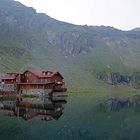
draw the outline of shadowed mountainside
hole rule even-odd
[[[104,71],[119,72],[127,74],[132,73],[140,69],[140,65],[139,61],[140,57],[140,32],[138,28],[131,31],[123,31],[116,29],[112,27],[85,26],[81,26],[70,24],[56,20],[43,13],[37,13],[33,8],[27,7],[18,2],[11,0],[0,0],[0,72],[15,71],[19,70],[20,71],[24,70],[28,68],[47,69],[49,68],[59,70],[65,76],[67,83],[71,85],[76,87],[81,85],[88,88],[98,83],[95,77],[96,73],[100,71]]]

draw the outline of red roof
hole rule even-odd
[[[19,73],[6,73],[6,74],[1,76],[1,79],[4,80],[11,80],[15,79],[18,74]]]
[[[28,71],[39,77],[42,76],[42,71],[36,70],[26,70]]]
[[[59,72],[55,71],[48,70],[48,71],[34,70],[26,70],[24,73],[28,71],[32,73],[38,77],[41,78],[50,78],[56,74],[59,74],[62,78],[63,80],[63,77]],[[1,79],[4,80],[12,80],[16,78],[20,73],[6,73],[6,74],[1,76]]]
[[[28,70],[24,72],[27,72],[28,71],[34,74],[35,75],[40,78],[48,78],[54,76],[55,74],[59,74],[63,79],[63,77],[59,72],[55,71],[49,71],[51,70],[47,71],[35,70]]]

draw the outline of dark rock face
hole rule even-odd
[[[101,72],[97,74],[97,79],[105,81],[107,84],[112,85],[126,85],[130,87],[136,88],[140,88],[140,72],[136,72],[129,76],[127,75],[123,75],[119,73],[109,73]]]
[[[134,74],[133,72],[132,79],[132,86],[135,88],[140,88],[140,72],[135,72]]]
[[[111,73],[103,74],[102,76],[101,72],[97,77],[98,79],[103,80],[107,83],[111,85],[115,85],[124,84],[130,86],[132,85],[132,76],[122,75],[119,73]]]
[[[122,75],[118,73],[112,73],[111,72],[110,77],[111,84],[115,85],[116,84],[124,84],[131,85],[131,77],[132,76]]]

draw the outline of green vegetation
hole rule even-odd
[[[110,86],[101,81],[96,79],[96,74],[100,72],[118,72],[122,74],[135,75],[136,87],[139,87],[140,80],[139,76],[140,66],[139,59],[140,61],[140,34],[139,30],[134,30],[125,32],[111,27],[78,26],[58,21],[44,14],[38,14],[33,8],[28,8],[13,0],[0,0],[0,73],[11,71],[22,71],[29,68],[42,69],[54,69],[60,71],[64,76],[69,95],[68,103],[65,108],[64,114],[59,121],[47,122],[43,123],[30,121],[26,122],[21,119],[5,117],[0,117],[0,139],[22,139],[27,139],[43,140],[47,138],[49,140],[59,139],[63,140],[67,139],[72,140],[131,140],[133,139],[138,140],[140,136],[139,129],[140,131],[140,120],[139,122],[140,112],[132,109],[124,109],[119,112],[102,112],[98,109],[98,105],[110,97],[127,98],[140,93],[140,89],[131,88],[125,85],[117,86]]]
[[[35,98],[39,96],[32,94],[24,94],[22,95],[21,96],[21,97],[26,98]]]

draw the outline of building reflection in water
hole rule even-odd
[[[0,96],[0,114],[4,114],[4,115],[21,117],[26,120],[43,120],[47,121],[54,120],[58,120],[61,116],[63,114],[64,106],[67,102],[67,96],[61,96],[49,97],[49,98],[41,96],[39,97],[32,98],[26,97],[27,98],[21,97],[12,96],[8,96],[4,95],[6,96]]]

